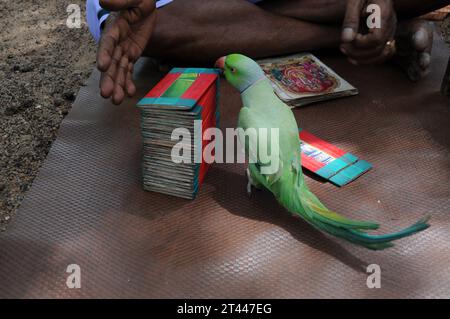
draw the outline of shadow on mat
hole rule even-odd
[[[57,295],[52,295],[52,288],[59,287],[55,290],[66,291],[66,278],[65,267],[75,261],[69,256],[55,256],[58,249],[56,244],[45,243],[29,238],[17,238],[5,236],[0,248],[0,281],[1,285],[0,292],[0,298],[31,298],[54,297]],[[78,296],[79,291],[74,290],[72,296]]]
[[[299,218],[293,217],[282,207],[277,202],[271,193],[265,190],[253,190],[252,198],[248,198],[246,191],[247,180],[245,176],[234,172],[222,169],[212,169],[205,182],[215,187],[218,191],[214,193],[213,198],[219,205],[231,213],[243,217],[276,225],[287,231],[297,240],[311,247],[335,258],[358,272],[365,272],[366,263],[350,253],[333,239],[329,238]],[[223,192],[224,184],[227,184],[227,189]]]

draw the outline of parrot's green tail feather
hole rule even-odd
[[[428,221],[430,217],[425,217],[414,224],[404,229],[394,233],[379,235],[371,235],[362,230],[377,229],[379,224],[363,221],[359,221],[348,219],[334,212],[330,211],[305,187],[300,191],[299,202],[302,205],[293,211],[299,214],[315,227],[334,236],[339,237],[351,242],[373,250],[381,250],[393,246],[392,241],[409,236],[426,229],[429,227]]]
[[[345,217],[327,209],[313,204],[307,201],[306,206],[307,204],[312,212],[316,213],[315,218],[325,223],[330,224],[336,227],[344,227],[347,229],[362,229],[373,230],[379,228],[379,224],[373,222],[367,221],[362,221],[349,219]]]
[[[311,222],[311,224],[317,228],[330,234],[344,239],[358,245],[374,250],[380,250],[394,246],[393,245],[392,241],[405,237],[406,237],[426,229],[429,227],[428,218],[425,218],[420,220],[416,223],[400,231],[393,233],[381,235],[373,235],[363,232],[351,229],[340,228],[320,222]]]
[[[373,230],[379,228],[379,224],[373,222],[356,220],[349,219],[330,210],[326,208],[312,192],[303,184],[300,191],[300,197],[296,194],[294,195],[296,200],[300,199],[302,205],[307,214],[316,219],[324,223],[332,225],[336,227],[342,227],[348,229],[362,229]]]

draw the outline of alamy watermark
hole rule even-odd
[[[366,20],[367,26],[370,30],[375,28],[380,29],[381,27],[381,9],[379,5],[375,4],[369,4],[366,9],[366,12],[370,14],[369,15]]]
[[[66,22],[66,26],[71,29],[77,28],[81,28],[82,17],[81,14],[81,9],[79,5],[77,4],[69,4],[66,9],[66,11],[68,15]]]
[[[377,289],[381,288],[381,267],[377,264],[371,264],[367,266],[366,272],[371,274],[367,277],[366,284],[369,289],[371,289],[377,288]]]
[[[80,289],[81,287],[81,268],[79,265],[75,264],[69,264],[66,269],[66,273],[69,273],[66,280],[66,286],[70,289]]]
[[[278,171],[280,162],[279,139],[279,128],[249,128],[245,129],[239,128],[226,128],[224,137],[223,132],[218,128],[208,128],[203,133],[202,124],[202,120],[195,120],[193,136],[187,128],[177,128],[172,131],[171,137],[172,141],[178,141],[173,147],[171,153],[171,161],[177,164],[184,163],[200,163],[205,162],[209,164],[214,163],[245,163],[246,159],[251,163],[256,163],[260,164],[261,174],[273,174]],[[242,151],[236,153],[235,142],[236,137],[241,146],[237,148]],[[224,149],[226,154],[224,159]],[[206,145],[202,144],[206,141]]]

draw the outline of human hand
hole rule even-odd
[[[346,55],[351,63],[356,65],[363,64],[375,64],[383,62],[392,56],[395,52],[395,43],[394,38],[397,25],[397,18],[394,6],[393,0],[347,0],[347,7],[345,17],[343,22],[341,51]],[[367,7],[372,4],[378,5],[380,9],[380,28],[364,26],[360,24],[361,19],[368,17]],[[367,32],[363,31],[367,28]]]
[[[132,78],[133,68],[134,64],[141,55],[145,48],[152,34],[156,17],[155,0],[100,0],[100,5],[105,9],[111,11],[110,15],[107,19],[101,36],[97,53],[97,68],[101,71],[100,88],[101,95],[105,98],[112,97],[113,104],[120,104],[124,99],[126,94],[131,97],[137,91]]]

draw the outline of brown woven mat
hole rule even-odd
[[[88,86],[81,89],[73,108],[62,124],[58,137],[9,229],[0,238],[0,297],[208,297],[260,298],[395,297],[450,297],[450,121],[450,99],[438,93],[449,52],[443,41],[436,41],[431,76],[418,84],[411,83],[393,66],[352,67],[342,58],[318,54],[327,64],[360,89],[360,96],[327,102],[294,110],[301,127],[374,164],[374,169],[351,184],[342,188],[308,178],[312,190],[331,208],[348,216],[379,221],[383,231],[391,231],[411,223],[424,214],[432,214],[432,227],[420,235],[399,241],[393,249],[380,252],[367,251],[321,234],[302,221],[290,217],[267,192],[257,192],[251,200],[246,197],[244,164],[215,164],[209,174],[198,198],[193,201],[142,191],[140,181],[140,142],[139,119],[134,100],[116,107],[98,96],[98,73],[94,71]],[[240,103],[238,94],[223,82],[221,94],[222,127],[234,127]],[[159,75],[145,69],[142,62],[138,73],[140,96],[155,84]],[[370,264],[381,265],[381,289],[368,289],[366,267]],[[78,264],[81,268],[81,289],[66,288],[68,264]]]

